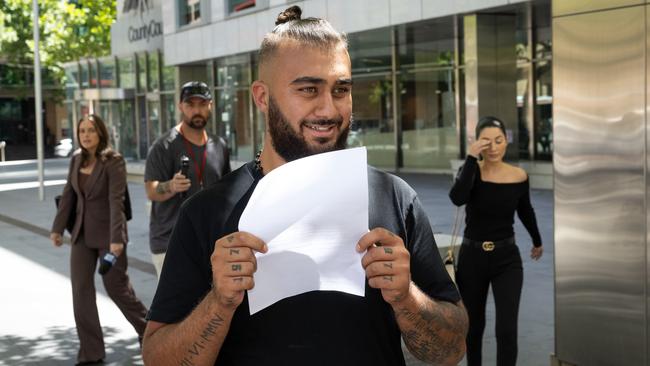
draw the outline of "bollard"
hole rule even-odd
[[[0,162],[4,162],[5,160],[5,154],[6,142],[4,141],[0,141]]]

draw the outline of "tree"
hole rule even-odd
[[[110,54],[110,27],[116,17],[116,0],[39,0],[40,58],[45,71],[44,80],[62,86],[64,81],[63,63],[83,58],[98,57]],[[7,71],[33,64],[34,49],[32,15],[32,0],[0,0],[0,62],[14,67],[6,67],[0,78],[1,83],[19,82],[13,74],[21,74]]]

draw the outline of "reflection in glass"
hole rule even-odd
[[[99,61],[100,68],[99,73],[99,82],[101,87],[105,87],[109,88],[111,87],[115,87],[115,60],[112,58],[106,58],[108,59],[103,59]]]
[[[70,100],[74,99],[74,91],[79,88],[79,70],[77,63],[66,66],[65,70],[66,80],[65,82],[66,98]]]
[[[162,132],[160,120],[160,103],[157,101],[148,101],[148,142],[150,147],[156,139],[161,136]]]
[[[88,63],[86,62],[81,62],[80,65],[80,80],[81,88],[88,88],[89,86],[89,78]]]
[[[131,89],[135,88],[135,70],[134,59],[131,57],[124,58],[120,58],[118,62],[119,62],[119,66],[120,88],[126,88]]]
[[[248,161],[253,159],[254,151],[250,115],[250,108],[251,98],[248,88],[244,89],[226,88],[217,90],[217,104],[215,110],[217,120],[219,124],[223,129],[223,136],[227,141],[230,151],[232,159],[242,161]]]
[[[399,26],[397,31],[398,51],[398,64],[401,69],[410,68],[427,68],[445,66],[449,66],[453,64],[454,47],[454,40],[453,17],[447,17],[439,19],[430,20]]]
[[[125,100],[121,102],[120,117],[117,123],[117,128],[119,132],[119,151],[126,159],[137,160],[137,138],[135,128],[136,123],[135,118],[134,102],[131,100]]]
[[[517,106],[517,115],[518,141],[519,159],[530,159],[529,147],[531,135],[529,128],[529,123],[528,119],[529,113],[531,107],[529,101],[529,67],[517,67],[517,74],[516,88],[517,94],[516,98]]]
[[[176,105],[174,97],[174,94],[162,94],[163,110],[163,118],[161,123],[163,132],[165,132],[173,126],[177,125],[176,117],[175,112],[176,114]]]
[[[147,84],[146,70],[147,66],[147,57],[145,53],[141,53],[137,55],[138,69],[138,92],[146,92]]]
[[[175,67],[171,66],[163,66],[162,69],[162,91],[174,91],[175,89]]]
[[[539,61],[534,64],[535,70],[535,77],[536,81],[535,86],[537,99],[535,107],[536,133],[536,145],[535,143],[536,156],[538,160],[551,160],[553,149],[553,129],[552,106],[552,65],[551,61]]]
[[[426,169],[448,169],[450,165],[450,160],[457,159],[459,152],[458,138],[456,136],[456,121],[454,93],[454,73],[452,67],[430,71],[412,72],[404,72],[401,76],[401,107],[403,164],[405,168]]]
[[[351,127],[348,142],[349,147],[366,146],[368,153],[368,163],[374,166],[394,169],[396,152],[395,143],[395,131],[393,123],[392,90],[392,84],[388,74],[382,75],[363,75],[353,76],[354,81],[353,104],[354,122]]]
[[[88,62],[89,69],[89,87],[93,88],[97,87],[97,69],[95,60]]]
[[[390,28],[382,28],[374,30],[350,34],[348,36],[349,49],[352,65],[352,70],[353,74],[364,72],[362,73],[385,71],[391,71],[391,51],[390,38],[391,40]]]
[[[154,91],[154,92],[159,90],[159,56],[157,52],[148,54],[148,58],[149,68],[149,85],[148,87],[149,91]]]

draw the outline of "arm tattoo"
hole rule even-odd
[[[166,182],[160,182],[156,187],[156,193],[161,194],[161,195],[164,194],[171,193],[170,182],[168,181]]]
[[[188,355],[181,360],[180,365],[183,366],[191,366],[195,365],[194,357],[199,356],[201,352],[205,349],[211,338],[217,334],[218,329],[222,326],[224,321],[219,315],[210,320],[204,329],[199,336],[199,339],[194,342],[187,351]]]
[[[448,358],[463,353],[462,346],[465,340],[467,325],[467,320],[463,313],[462,307],[448,302],[439,301],[435,303],[430,302],[423,304],[417,312],[413,312],[405,308],[400,309],[396,311],[396,317],[405,325],[401,326],[403,339],[411,353],[418,358],[435,364],[442,363]]]

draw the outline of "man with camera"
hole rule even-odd
[[[172,232],[182,202],[191,195],[213,184],[230,171],[229,155],[225,141],[221,138],[211,137],[205,129],[212,110],[212,96],[207,84],[197,81],[191,81],[182,85],[178,107],[180,112],[181,122],[157,139],[151,147],[148,153],[145,170],[145,185],[147,196],[152,202],[150,218],[150,248],[152,252],[152,259],[159,277],[166,253],[168,240]]]

